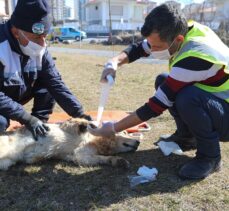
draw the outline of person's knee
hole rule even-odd
[[[167,73],[164,73],[160,74],[156,77],[154,86],[155,86],[156,91],[160,85],[165,81],[168,76],[168,74]]]
[[[0,116],[0,133],[6,131],[6,130],[9,126],[9,120],[4,117],[5,116]]]

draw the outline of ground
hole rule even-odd
[[[163,115],[148,122],[152,127],[151,131],[144,134],[144,138],[137,152],[133,153],[123,154],[122,156],[129,160],[131,164],[129,171],[110,167],[82,167],[76,166],[72,163],[54,160],[34,165],[28,165],[20,164],[13,167],[8,172],[0,172],[0,210],[120,210],[213,210],[229,210],[229,143],[221,143],[223,166],[222,171],[215,173],[206,179],[201,181],[183,181],[177,177],[177,173],[180,166],[196,154],[194,150],[181,156],[172,155],[168,157],[163,156],[161,152],[153,143],[158,140],[160,134],[172,133],[175,129],[174,121],[166,111]],[[108,59],[100,57],[71,54],[52,54],[57,57],[56,64],[66,84],[82,103],[85,107],[85,111],[97,110],[100,89],[99,80],[101,69],[101,65]],[[112,89],[106,109],[118,109],[128,111],[133,111],[144,103],[154,92],[153,86],[156,75],[168,69],[165,65],[133,64],[123,66],[118,72],[115,86]],[[127,176],[136,174],[137,169],[143,165],[150,167],[156,167],[159,172],[157,180],[131,189]],[[54,111],[62,111],[60,107],[56,107]],[[25,108],[30,109],[31,103]]]

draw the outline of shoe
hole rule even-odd
[[[185,179],[203,179],[210,175],[212,173],[220,170],[221,166],[221,158],[220,156],[215,158],[209,158],[201,156],[196,156],[196,157],[191,160],[191,161],[182,166],[178,174],[180,178]]]
[[[196,149],[196,139],[193,137],[182,137],[178,135],[177,135],[176,131],[174,134],[170,135],[162,135],[159,140],[156,144],[160,141],[170,142],[174,142],[178,144],[180,148],[184,151],[188,151],[191,150]]]

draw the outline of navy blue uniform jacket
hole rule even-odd
[[[53,97],[57,103],[61,106],[66,113],[73,117],[80,117],[83,113],[83,109],[80,103],[76,98],[70,91],[63,82],[51,56],[47,50],[46,51],[42,59],[42,69],[38,71],[31,71],[28,67],[31,61],[29,57],[24,55],[20,49],[19,43],[13,36],[10,30],[11,26],[10,21],[6,23],[0,25],[0,115],[13,120],[20,121],[24,113],[26,112],[23,107],[22,104],[30,98],[31,92],[35,84],[46,88]]]

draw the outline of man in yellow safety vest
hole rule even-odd
[[[146,57],[151,55],[158,59],[169,59],[170,74],[160,74],[156,79],[155,84],[156,92],[154,96],[147,102],[133,113],[116,123],[109,122],[97,129],[91,129],[91,132],[96,135],[110,135],[158,116],[165,110],[168,109],[175,120],[177,127],[176,132],[170,136],[162,136],[161,139],[167,141],[174,141],[179,144],[182,148],[188,149],[197,148],[196,157],[182,167],[179,171],[179,177],[187,179],[201,179],[220,169],[221,158],[219,140],[229,140],[229,73],[229,49],[210,28],[193,21],[187,22],[181,11],[172,4],[162,4],[152,10],[146,18],[140,33],[147,39],[139,43],[133,45],[126,49],[117,56],[108,61],[102,74],[101,81],[105,82],[107,74],[111,74],[115,78],[115,73],[118,67],[126,63],[130,63],[142,57]]]

